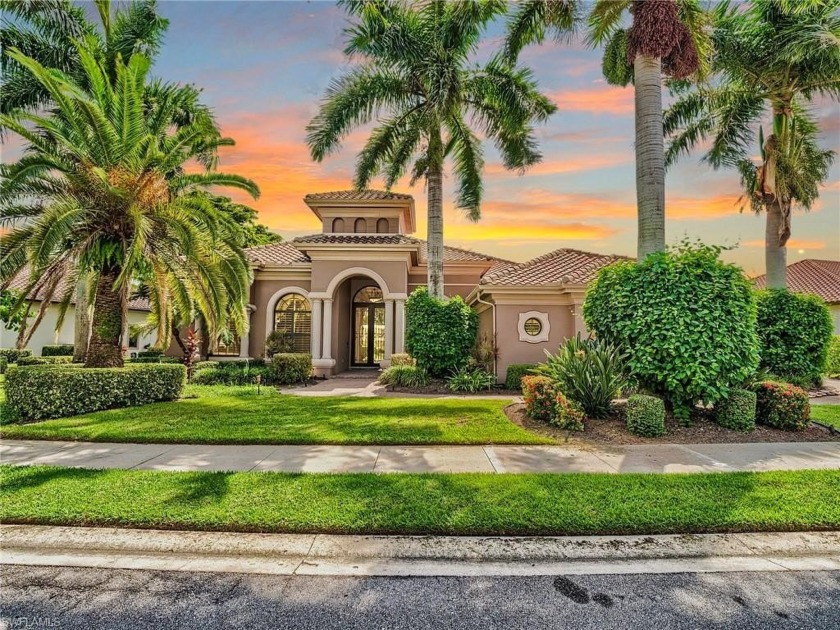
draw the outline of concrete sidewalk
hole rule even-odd
[[[441,576],[595,574],[751,571],[840,570],[840,532],[621,536],[547,537],[362,536],[311,534],[261,534],[12,525],[1,525],[3,552],[0,563],[11,564],[186,571],[202,571],[288,575]]]
[[[261,471],[359,473],[454,473],[473,472],[496,473],[618,473],[633,472],[656,473],[756,471],[814,469],[840,469],[840,442],[629,445],[586,449],[561,446],[357,446],[301,445],[197,445],[98,443],[20,440],[3,440],[0,444],[0,463],[23,465],[43,464],[74,467],[193,471]]]

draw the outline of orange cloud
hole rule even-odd
[[[632,87],[622,88],[608,85],[604,83],[597,87],[559,91],[548,95],[561,111],[583,112],[593,114],[626,115],[634,113],[634,93]]]
[[[590,225],[582,223],[564,223],[549,225],[530,226],[519,223],[505,223],[495,222],[491,224],[482,223],[453,225],[445,228],[447,240],[454,239],[462,242],[467,241],[491,241],[509,244],[513,243],[576,240],[598,240],[615,235],[619,230],[599,225]]]
[[[803,239],[791,238],[787,243],[787,248],[808,250],[819,249],[825,249],[828,244],[824,241],[812,239]],[[741,243],[741,246],[752,248],[764,248],[765,244],[764,240],[751,240]]]
[[[633,159],[632,153],[627,154],[614,153],[598,155],[576,155],[567,159],[555,159],[545,160],[527,169],[522,176],[536,176],[557,175],[609,168],[631,163]],[[515,171],[507,170],[501,163],[494,163],[487,166],[484,171],[485,176],[520,175]]]

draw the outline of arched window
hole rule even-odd
[[[369,286],[361,289],[357,292],[354,298],[354,303],[377,303],[383,301],[383,295],[380,288],[373,286]]]
[[[283,332],[288,342],[289,352],[310,353],[311,325],[311,307],[309,302],[303,295],[291,293],[284,296],[279,300],[275,308],[275,317],[274,330]]]
[[[343,218],[335,218],[332,223],[332,233],[341,233],[345,231],[345,224]]]
[[[389,224],[388,220],[384,218],[377,219],[376,228],[376,233],[389,233]]]
[[[365,218],[359,218],[355,220],[354,229],[354,233],[367,233],[367,226]]]

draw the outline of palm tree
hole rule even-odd
[[[356,163],[355,187],[366,188],[375,176],[382,173],[388,190],[406,173],[413,160],[411,183],[425,178],[428,198],[428,292],[434,297],[443,298],[443,183],[445,160],[451,158],[457,187],[455,204],[473,220],[479,220],[482,194],[483,149],[471,124],[495,143],[507,168],[522,170],[540,160],[531,124],[545,120],[557,108],[539,92],[529,70],[512,67],[495,58],[482,68],[472,67],[470,58],[487,23],[505,8],[502,0],[467,2],[433,0],[412,6],[384,1],[345,0],[342,4],[357,20],[347,31],[349,40],[345,53],[362,59],[362,64],[343,75],[330,86],[319,113],[307,127],[307,139],[313,159],[319,161],[337,149],[349,130],[376,120],[376,125]]]
[[[840,0],[798,1],[754,0],[747,9],[725,3],[715,11],[713,83],[677,91],[678,101],[666,112],[665,130],[671,138],[667,154],[668,165],[701,142],[711,138],[711,147],[702,159],[714,168],[729,167],[738,169],[753,210],[766,212],[765,249],[767,287],[786,288],[786,245],[791,233],[791,211],[794,203],[808,210],[818,196],[818,187],[827,177],[834,153],[820,149],[817,142],[818,128],[807,111],[808,104],[817,96],[839,100],[840,89]],[[770,132],[765,139],[761,123],[769,111],[772,120]],[[762,163],[756,168],[751,158],[757,147]]]
[[[696,0],[596,0],[588,19],[590,44],[605,44],[603,68],[605,77],[611,84],[625,86],[633,81],[635,90],[635,135],[638,232],[638,259],[642,260],[650,253],[665,249],[664,155],[662,121],[662,74],[678,79],[687,77],[700,69],[700,59],[707,53],[708,45],[704,30],[705,17]],[[523,48],[532,43],[542,43],[547,35],[552,34],[558,39],[571,36],[581,22],[581,3],[575,0],[524,0],[510,18],[504,51],[507,59],[515,59]],[[632,24],[629,29],[622,28],[622,20],[628,10],[632,15]]]
[[[80,43],[76,48],[89,90],[84,88],[60,70],[50,69],[14,49],[7,54],[39,80],[55,107],[47,116],[18,110],[0,117],[0,125],[22,136],[29,144],[19,161],[0,167],[0,221],[14,225],[1,239],[0,281],[4,284],[28,266],[31,280],[24,293],[43,288],[46,302],[57,292],[61,278],[66,280],[62,303],[68,303],[80,273],[92,278],[93,309],[87,367],[122,366],[121,339],[133,278],[150,269],[156,279],[153,301],[163,315],[171,310],[164,302],[175,301],[185,313],[197,310],[217,331],[226,312],[239,311],[238,326],[243,329],[245,303],[250,283],[250,270],[229,219],[195,192],[210,186],[232,186],[258,196],[256,184],[242,177],[215,172],[211,167],[195,173],[186,173],[183,166],[199,157],[213,155],[217,147],[230,144],[204,116],[178,126],[172,121],[183,111],[185,93],[146,81],[151,61],[142,54],[133,54],[126,62],[117,57],[112,78],[104,60]]]

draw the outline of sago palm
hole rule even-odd
[[[389,190],[411,167],[411,184],[425,178],[428,198],[428,287],[430,295],[443,298],[443,179],[446,159],[451,159],[456,187],[455,205],[473,220],[479,220],[482,195],[483,150],[477,131],[493,141],[508,169],[523,169],[541,160],[531,126],[546,119],[556,107],[538,91],[530,72],[495,60],[478,69],[471,60],[486,24],[505,8],[502,0],[483,0],[472,2],[433,0],[415,4],[357,0],[341,2],[356,21],[347,31],[349,40],[345,52],[362,63],[333,82],[317,116],[309,123],[307,139],[313,159],[319,161],[338,148],[343,138],[354,128],[377,121],[356,163],[355,186],[365,189],[376,175],[382,175]]]
[[[250,282],[250,269],[227,218],[194,192],[209,186],[233,186],[258,196],[256,184],[244,178],[206,170],[186,174],[184,165],[219,146],[231,143],[202,117],[176,128],[173,118],[180,109],[179,92],[163,89],[151,107],[143,98],[147,94],[149,59],[136,53],[125,63],[117,57],[113,78],[102,60],[81,43],[76,50],[85,73],[86,90],[60,70],[49,69],[16,50],[7,54],[39,80],[54,105],[49,114],[33,114],[18,110],[0,117],[0,124],[28,142],[24,155],[15,163],[2,166],[0,188],[0,221],[13,227],[1,239],[0,279],[4,284],[26,267],[31,275],[27,291],[43,289],[48,303],[64,278],[65,294],[58,297],[67,305],[79,273],[94,277],[92,328],[86,366],[122,366],[121,337],[133,278],[149,270],[156,277],[151,297],[164,321],[174,302],[183,312],[199,311],[212,329],[231,310],[239,313],[234,319],[241,331],[244,325],[244,308]]]
[[[690,89],[677,90],[678,100],[666,113],[665,130],[671,138],[667,154],[668,164],[709,139],[711,145],[703,159],[714,168],[737,168],[754,211],[766,213],[765,248],[767,287],[786,288],[786,245],[791,233],[791,211],[794,204],[808,210],[818,196],[819,185],[825,181],[834,154],[818,146],[818,128],[806,109],[816,96],[838,101],[840,89],[840,0],[756,0],[746,7],[724,3],[715,11],[713,81]],[[760,124],[769,113],[771,124],[766,137]],[[760,153],[761,165],[753,164],[752,155]]]

